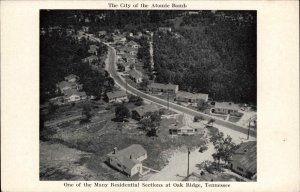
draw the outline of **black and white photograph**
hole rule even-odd
[[[257,129],[261,129],[257,124],[257,80],[257,10],[72,10],[40,9],[39,40],[39,66],[40,70],[39,85],[40,98],[39,165],[39,181],[202,181],[259,182],[257,175]]]

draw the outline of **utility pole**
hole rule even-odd
[[[189,161],[190,149],[188,147],[188,158],[187,171],[187,179],[189,176]]]
[[[169,111],[169,91],[167,94],[167,102],[168,100],[167,104],[167,108]]]
[[[126,94],[128,94],[127,91],[127,80],[125,78],[126,86]]]
[[[249,140],[250,129],[250,125],[251,119],[250,117],[249,122],[248,129],[247,140]]]

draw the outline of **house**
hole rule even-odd
[[[152,104],[148,104],[150,105],[144,105],[136,107],[132,110],[132,118],[139,121],[140,120],[144,118],[147,118],[148,114],[152,112],[158,112],[161,108],[162,110],[162,107]]]
[[[238,112],[239,109],[239,105],[235,104],[231,102],[215,102],[214,112],[217,113],[226,114],[235,113],[233,112]]]
[[[169,32],[171,32],[171,27],[159,27],[158,31],[166,33]]]
[[[95,45],[90,45],[88,52],[92,54],[93,54],[97,55],[98,51],[97,53],[97,49],[99,49],[99,47]]]
[[[134,41],[131,41],[127,43],[126,46],[129,47],[137,49],[141,46],[140,45]]]
[[[105,31],[99,31],[98,33],[99,37],[102,37],[106,35],[108,33]]]
[[[66,90],[73,89],[79,90],[79,88],[76,82],[75,82],[61,81],[63,82],[59,82],[57,85],[57,87],[63,94]]]
[[[128,53],[133,56],[137,55],[138,51],[138,48],[134,47],[135,48],[131,47],[128,47],[126,46],[123,48],[119,50],[125,52],[123,53]]]
[[[73,74],[71,74],[69,75],[65,77],[64,76],[65,81],[70,82],[75,82],[79,80],[79,77]]]
[[[143,173],[142,162],[144,160],[147,158],[147,152],[142,146],[137,144],[133,144],[128,147],[121,150],[117,150],[117,148],[114,148],[114,149],[111,153],[107,154],[107,163],[111,166],[124,173],[130,176],[133,176],[137,174],[141,174]]]
[[[245,177],[250,178],[256,174],[257,170],[257,145],[256,141],[248,141],[250,142],[245,142],[240,144],[238,148],[233,154],[230,161],[230,166],[232,170],[236,172]]]
[[[126,40],[127,40],[125,36],[121,35],[114,35],[113,38],[114,42],[122,43],[122,44],[126,42]]]
[[[163,92],[172,93],[176,94],[178,91],[179,86],[178,85],[170,84],[153,83],[152,83],[148,85],[148,91],[153,92],[151,93]]]
[[[99,59],[97,56],[93,55],[90,56],[83,59],[82,58],[82,62],[92,64],[94,62],[98,61]]]
[[[87,99],[87,96],[85,92],[78,92],[77,90],[73,89],[68,89],[70,90],[65,90],[65,94],[64,98],[65,102],[69,103],[70,102],[74,102],[83,100]]]
[[[136,83],[141,83],[142,81],[142,77],[143,77],[141,73],[138,71],[134,69],[132,70],[130,70],[129,73],[128,72],[130,78]]]
[[[208,100],[208,94],[196,93],[191,93],[183,91],[178,91],[176,95],[176,101],[188,102],[193,103],[197,103],[201,100],[205,101],[206,103]]]
[[[89,31],[89,27],[87,26],[82,26],[82,30],[85,32],[88,32]]]
[[[115,102],[119,103],[125,101],[123,102],[127,102],[128,100],[127,93],[125,91],[121,90],[119,91],[115,91],[109,92],[106,94],[108,98],[108,102],[110,103]]]
[[[135,56],[132,55],[128,53],[126,53],[122,55],[123,60],[127,62],[131,62],[135,63],[136,61],[136,60]]]
[[[177,127],[175,126],[169,129],[170,134],[175,135],[194,135],[197,131],[197,129],[189,127],[188,125],[185,125],[181,127]]]

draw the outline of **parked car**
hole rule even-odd
[[[201,153],[207,150],[209,148],[206,146],[201,146],[199,150],[200,154]]]

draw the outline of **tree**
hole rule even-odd
[[[91,110],[91,106],[89,105],[84,105],[83,108],[82,112],[83,118],[81,121],[81,123],[86,123],[90,122],[91,116],[92,118]]]
[[[159,113],[151,112],[150,112],[144,116],[146,116],[146,118],[143,118],[139,123],[142,129],[145,129],[143,130],[147,131],[147,136],[157,136],[158,127],[159,127],[161,121],[161,117]]]
[[[127,118],[130,117],[130,112],[128,108],[123,104],[118,105],[115,109],[115,116],[117,120],[122,121]]]
[[[194,116],[194,122],[199,122],[200,120],[200,122],[204,120],[203,116]]]
[[[210,123],[212,127],[213,125],[213,124],[215,121],[215,119],[211,118],[208,122],[209,125]]]
[[[213,135],[210,139],[210,140],[213,144],[216,151],[212,156],[213,156],[214,160],[218,162],[217,167],[219,170],[220,166],[220,160],[222,160],[226,163],[228,162],[233,153],[233,149],[235,148],[235,144],[232,141],[232,139],[228,134],[226,138],[224,138],[224,136],[223,132],[218,132],[217,134]]]
[[[207,109],[209,107],[207,102],[203,101],[205,100],[201,100],[197,103],[197,107],[199,111],[203,111]]]
[[[129,98],[129,102],[131,102],[138,106],[142,105],[143,103],[143,98],[139,97],[140,96],[130,95]]]
[[[146,90],[148,85],[150,84],[148,83],[150,83],[148,78],[143,78],[141,83],[140,84],[141,89]]]

